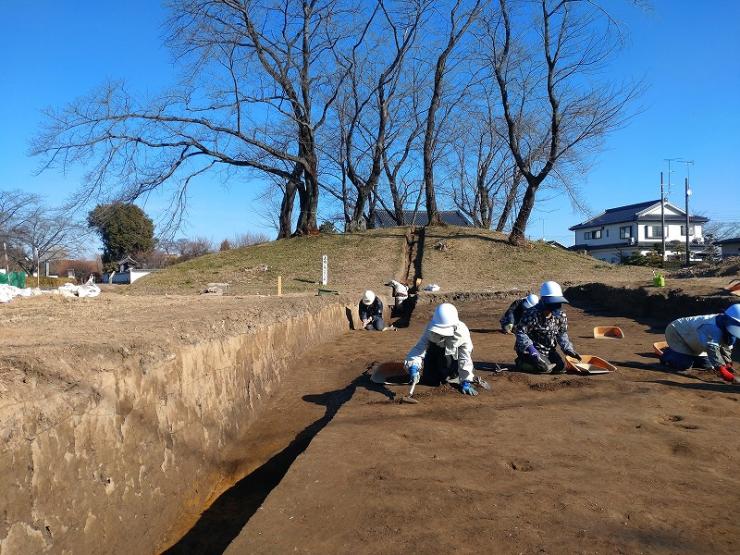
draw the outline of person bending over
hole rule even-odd
[[[361,322],[362,328],[366,330],[383,331],[385,327],[383,316],[383,303],[372,290],[366,290],[359,304],[359,315]]]
[[[476,380],[473,371],[473,362],[471,357],[473,345],[470,333],[467,327],[459,318],[457,308],[449,303],[443,303],[436,307],[431,320],[417,343],[409,352],[404,362],[404,367],[409,373],[411,383],[419,383],[423,376],[423,384],[437,386],[459,376],[460,390],[463,394],[475,396],[478,392],[473,385]]]
[[[539,296],[530,293],[527,297],[515,300],[509,307],[503,316],[500,321],[502,332],[508,334],[512,334],[515,326],[517,325],[525,311],[534,307],[539,301]]]
[[[665,330],[665,337],[668,344],[661,357],[661,363],[673,369],[681,371],[696,368],[711,370],[727,382],[740,383],[740,379],[733,373],[732,350],[735,343],[740,336],[740,303],[731,305],[724,313],[679,318],[670,323]]]
[[[519,370],[540,373],[562,373],[565,369],[565,363],[556,348],[558,344],[564,353],[580,361],[581,357],[576,351],[567,334],[568,325],[566,312],[562,310],[562,305],[569,302],[563,297],[561,286],[552,280],[542,284],[540,291],[540,302],[532,308],[525,311],[519,323],[515,329],[516,338],[515,349],[517,356],[515,364]]]

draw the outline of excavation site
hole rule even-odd
[[[661,365],[657,353],[666,325],[678,317],[722,312],[736,299],[722,288],[725,278],[672,280],[665,289],[652,286],[647,272],[595,267],[589,259],[571,254],[558,273],[513,258],[531,256],[484,237],[474,246],[469,240],[450,233],[446,252],[429,247],[441,239],[404,234],[377,240],[394,241],[387,265],[362,276],[339,276],[335,294],[318,294],[285,274],[283,282],[308,289],[268,295],[265,284],[241,284],[265,290],[221,295],[163,294],[161,281],[125,289],[104,289],[99,298],[73,299],[45,295],[0,306],[4,332],[0,341],[0,397],[4,507],[0,528],[0,553],[589,553],[735,553],[740,549],[738,456],[739,388],[706,370],[675,372]],[[514,335],[502,333],[499,319],[512,301],[534,291],[549,275],[562,281],[569,337],[585,361],[589,355],[608,361],[613,371],[589,374],[572,366],[563,374],[532,374],[515,368]],[[408,377],[401,364],[442,302],[453,303],[472,336],[474,373],[491,387],[477,387],[478,396],[462,395],[454,382],[433,387],[419,382],[410,404]],[[440,284],[440,292],[420,292],[406,322],[390,315],[389,278]],[[363,331],[357,309],[362,290],[371,285],[385,302],[386,332]],[[454,281],[441,279],[460,256],[470,258],[477,247],[506,271],[481,269],[491,280],[460,272]],[[593,328],[620,328],[621,337],[596,334]]]

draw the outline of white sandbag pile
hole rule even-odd
[[[17,297],[27,297],[36,296],[41,294],[41,290],[36,288],[35,289],[27,288],[20,288],[5,284],[0,284],[0,303],[7,303]]]
[[[76,285],[68,283],[52,291],[47,290],[43,291],[38,288],[20,288],[4,284],[0,284],[0,303],[7,303],[17,297],[30,297],[45,294],[59,294],[65,297],[69,297],[88,298],[97,297],[101,292],[100,288],[93,283],[93,276],[83,285]]]
[[[89,280],[83,285],[76,285],[69,283],[61,286],[57,289],[58,293],[66,297],[92,298],[93,297],[97,297],[101,292],[100,288],[94,284],[92,275]]]

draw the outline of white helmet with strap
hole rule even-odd
[[[539,297],[538,296],[534,294],[530,294],[524,299],[523,306],[528,309],[533,307],[537,305],[539,301]]]
[[[460,322],[457,310],[455,306],[449,303],[443,303],[436,308],[431,320],[431,324],[430,331],[442,336],[452,336],[455,332],[455,328]]]
[[[362,299],[362,303],[366,305],[370,305],[375,301],[376,297],[375,293],[374,292],[370,290],[366,290],[363,295]]]

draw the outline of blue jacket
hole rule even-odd
[[[366,305],[360,301],[359,306],[359,312],[360,320],[365,320],[372,319],[376,317],[382,317],[383,313],[383,304],[381,300],[377,296],[375,301],[369,305]]]

